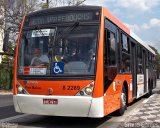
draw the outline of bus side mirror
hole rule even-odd
[[[8,51],[9,39],[9,32],[6,32],[6,33],[3,40],[3,51],[6,52]]]

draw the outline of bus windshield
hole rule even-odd
[[[98,27],[99,26],[89,25],[90,26],[84,25],[75,24],[72,26],[63,26],[48,28],[49,27],[44,28],[32,29],[23,30],[20,41],[18,57],[18,75],[39,75],[52,76],[59,75],[57,76],[80,75],[94,75],[95,73],[95,66],[97,41]]]

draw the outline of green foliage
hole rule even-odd
[[[12,67],[10,67],[6,64],[0,64],[0,89],[6,89],[7,90],[12,89],[12,82],[13,72]]]
[[[43,3],[42,5],[42,9],[47,9],[48,8],[48,4],[47,3]]]
[[[160,73],[160,56],[159,52],[156,56],[155,60],[157,60],[155,62],[156,68]]]
[[[151,46],[150,46],[155,52],[156,53],[155,60],[155,68],[157,76],[157,78],[159,78],[160,70],[160,54],[159,54],[157,49]]]
[[[2,55],[2,61],[0,65],[0,89],[3,89],[8,90],[12,89],[12,85],[13,73],[13,56],[9,55],[4,53],[4,55]],[[12,50],[13,53],[13,50],[9,48],[9,53],[11,53],[10,49],[11,50]]]

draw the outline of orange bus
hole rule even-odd
[[[128,28],[109,12],[106,8],[98,6],[74,6],[70,7],[60,7],[38,11],[28,14],[23,18],[16,47],[16,51],[14,65],[14,70],[13,99],[16,112],[43,115],[63,116],[88,117],[98,118],[103,117],[115,111],[122,116],[127,106],[127,105],[136,99],[146,94],[151,94],[156,85],[156,80],[154,72],[154,66],[155,52]]]

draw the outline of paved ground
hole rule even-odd
[[[24,114],[18,115],[18,113],[15,113],[13,106],[10,106],[9,104],[12,100],[12,95],[8,96],[6,95],[2,95],[4,96],[0,96],[0,100],[3,101],[4,97],[8,97],[10,99],[6,99],[9,101],[4,104],[1,104],[4,102],[0,102],[1,105],[6,106],[4,107],[0,107],[0,128],[2,127],[5,128],[34,128],[32,127],[37,128],[117,128],[120,123],[120,122],[124,121],[126,117],[128,117],[132,112],[133,114],[134,109],[140,109],[138,108],[142,106],[144,100],[146,99],[148,99],[143,97],[128,107],[124,115],[122,116],[117,116],[113,113],[103,118],[98,119],[96,118],[82,118],[66,117],[62,117],[46,116],[34,115],[28,114]]]
[[[160,81],[157,81],[157,85],[158,87],[152,91],[156,94],[154,94],[150,97],[149,98],[143,106],[138,110],[136,111],[135,109],[135,113],[134,113],[128,117],[127,117],[125,121],[121,123],[119,127],[122,128],[160,128]]]
[[[13,95],[12,95],[8,94],[10,95],[7,94],[3,95],[5,94],[1,95],[0,93],[0,107],[3,107],[13,105]]]
[[[16,113],[14,109],[13,102],[13,95],[6,93],[8,94],[4,93],[2,94],[4,95],[0,95],[0,119],[2,119],[14,116],[19,115],[19,113]]]
[[[159,80],[157,85],[159,85],[154,91],[152,96],[148,98],[147,97],[143,97],[135,101],[133,104],[129,105],[124,115],[122,116],[115,116],[114,113],[105,117],[100,119],[86,118],[61,117],[45,116],[34,115],[26,114],[22,114],[20,115],[14,111],[12,97],[12,95],[0,95],[0,127],[7,128],[34,128],[32,127],[39,128],[45,127],[52,128],[54,127],[59,128],[65,128],[63,127],[72,128],[82,128],[80,127],[89,128],[160,128],[160,82]]]

